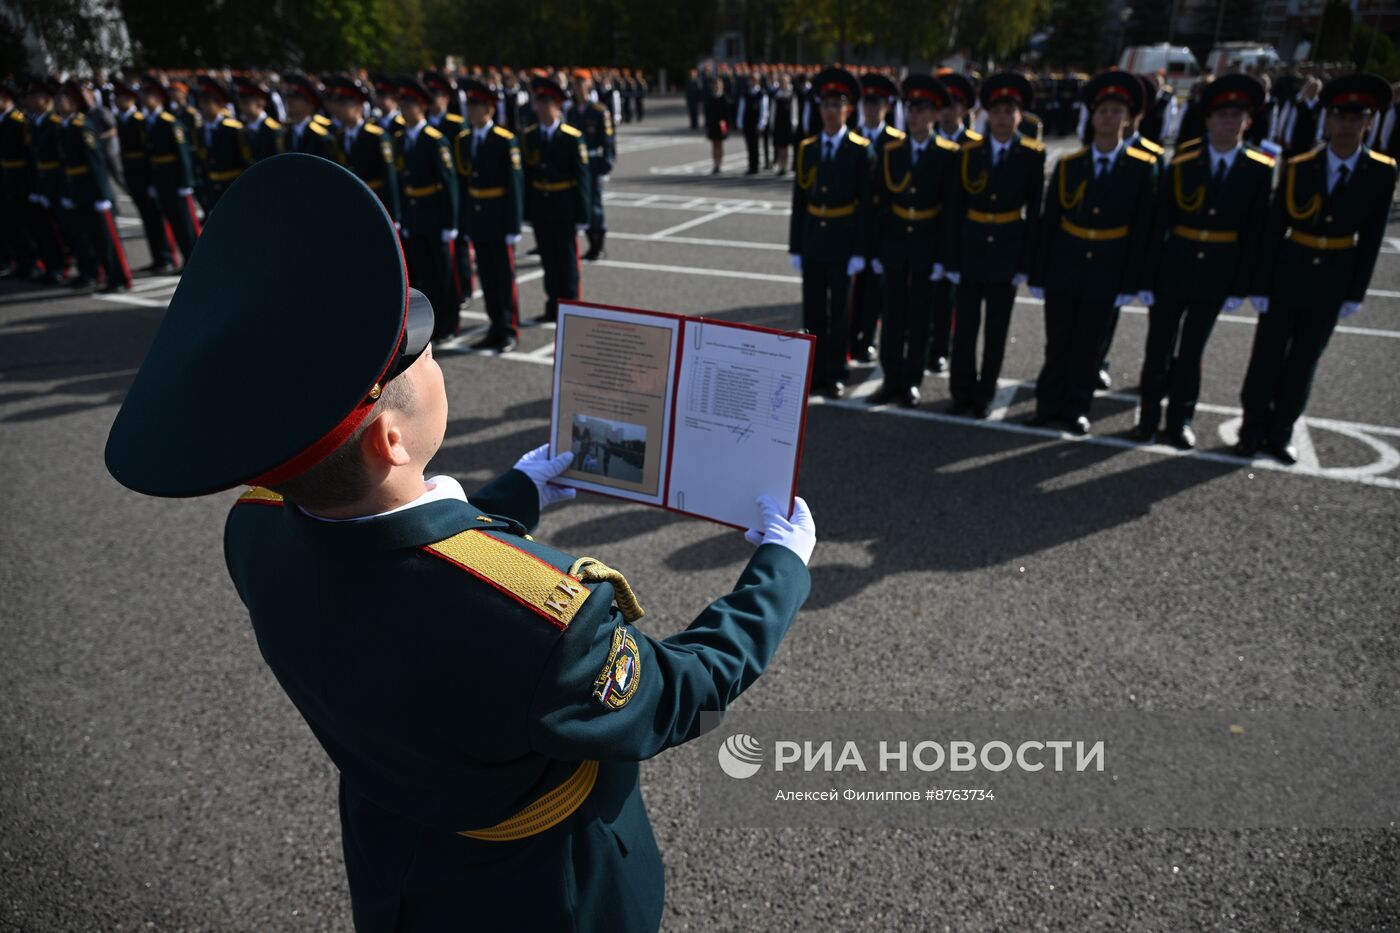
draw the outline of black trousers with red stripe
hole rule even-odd
[[[490,325],[488,337],[493,338],[509,337],[518,339],[518,311],[515,286],[514,247],[508,245],[502,240],[473,241],[482,292]]]
[[[131,285],[131,273],[110,210],[96,211],[91,204],[80,204],[74,208],[61,210],[61,219],[65,238],[73,251],[79,275],[95,280],[100,269],[109,285]]]
[[[159,208],[164,219],[169,225],[181,254],[183,264],[187,265],[200,231],[200,223],[193,195],[179,195],[176,189],[170,189],[158,189],[158,200]]]
[[[168,225],[158,199],[151,196],[143,189],[130,192],[141,219],[146,241],[151,254],[153,266],[174,264],[175,245],[172,231]]]
[[[547,299],[545,313],[546,319],[553,320],[557,317],[558,300],[576,299],[580,297],[579,257],[575,229],[573,223],[535,223],[534,231],[544,272],[544,287]]]
[[[420,291],[428,298],[434,310],[435,324],[432,339],[439,340],[453,337],[457,332],[460,304],[454,300],[455,292],[452,279],[453,255],[453,244],[443,242],[440,231],[435,230],[423,236],[409,234],[404,243],[411,287]]]

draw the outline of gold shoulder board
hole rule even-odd
[[[424,546],[424,550],[474,576],[541,616],[561,630],[566,628],[591,594],[579,578],[563,572],[528,552],[475,529],[469,529],[438,542]]]
[[[1044,143],[1038,140],[1023,136],[1021,139],[1021,145],[1036,152],[1043,152],[1045,149]]]
[[[1156,160],[1156,156],[1151,153],[1133,146],[1126,148],[1126,154],[1140,161],[1150,164],[1155,164]]]
[[[1244,153],[1250,159],[1270,167],[1274,166],[1275,160],[1272,156],[1264,152],[1255,149],[1245,148]]]
[[[282,496],[264,487],[251,487],[239,496],[236,504],[255,504],[281,506],[285,503]]]
[[[870,140],[860,135],[853,132],[848,132],[849,139],[854,143],[861,146],[870,146]]]
[[[561,122],[560,129],[568,135],[578,138],[582,138],[582,134],[580,130],[569,124]]]
[[[1368,148],[1366,153],[1373,159],[1383,164],[1394,167],[1397,163],[1395,158]]]

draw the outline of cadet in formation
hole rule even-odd
[[[400,186],[401,234],[404,240],[410,278],[414,286],[426,294],[437,316],[432,338],[441,342],[457,335],[460,304],[452,281],[454,245],[458,236],[458,186],[451,141],[425,119],[432,99],[426,87],[413,76],[405,75],[398,80],[399,101],[405,126],[394,135],[396,172]]]
[[[615,140],[612,116],[608,109],[600,103],[591,99],[591,71],[579,69],[574,72],[573,96],[566,106],[566,123],[580,131],[588,158],[588,172],[590,176],[587,236],[589,247],[583,259],[589,261],[598,260],[603,254],[607,229],[603,201],[605,180],[612,171],[616,158]]]
[[[762,674],[809,592],[815,528],[805,503],[757,505],[747,539],[757,546],[732,591],[703,609],[688,628],[663,640],[645,631],[639,598],[623,574],[592,558],[577,558],[531,537],[541,509],[573,494],[552,482],[571,462],[541,446],[470,498],[454,478],[428,472],[449,423],[444,377],[430,349],[435,312],[404,277],[398,236],[375,193],[343,167],[324,159],[291,155],[257,163],[226,192],[112,427],[105,462],[118,482],[145,494],[180,498],[247,486],[228,513],[223,539],[227,567],[266,663],[339,772],[340,822],[355,928],[363,933],[468,929],[655,931],[664,910],[664,870],[639,787],[639,762],[699,735],[702,710],[723,710]],[[269,274],[231,283],[227,272],[270,263]]]
[[[232,92],[216,79],[209,76],[200,76],[197,83],[197,96],[202,124],[196,130],[195,156],[199,171],[201,202],[206,218],[230,183],[242,174],[253,161],[243,124],[231,116]]]
[[[286,127],[268,113],[272,100],[270,89],[263,83],[241,76],[235,78],[235,87],[252,160],[257,161],[284,153],[287,149]]]
[[[551,322],[557,320],[558,301],[581,298],[577,234],[586,230],[591,219],[592,183],[588,154],[581,130],[561,120],[565,97],[562,87],[550,78],[535,77],[530,84],[537,122],[526,127],[520,144],[525,178],[525,214],[533,229],[544,273],[545,309],[537,320]]]
[[[976,87],[971,79],[960,73],[944,70],[939,77],[948,92],[948,105],[940,112],[936,132],[945,139],[959,145],[979,142],[983,136],[969,127],[969,114],[977,99]],[[948,370],[955,303],[953,282],[941,276],[933,287],[933,316],[928,365],[933,372],[942,373]]]
[[[188,264],[201,228],[194,198],[194,175],[188,137],[184,124],[166,108],[170,101],[169,91],[157,77],[149,76],[144,79],[141,87],[146,118],[145,133],[145,152],[151,180],[146,193],[157,205],[164,222],[168,225],[181,255],[182,263]]]
[[[396,223],[400,222],[399,189],[392,138],[379,125],[364,118],[364,109],[370,98],[369,91],[354,78],[339,76],[327,80],[325,99],[336,121],[337,161],[346,166],[379,197],[389,217]]]
[[[883,303],[882,274],[869,264],[853,281],[851,297],[850,357],[857,362],[872,362],[876,358],[875,339]],[[887,124],[887,116],[901,93],[890,79],[880,74],[872,73],[861,77],[862,95],[860,105],[860,119],[855,132],[870,141],[874,147],[874,162],[880,165],[885,147],[904,138],[904,132]]]
[[[64,83],[56,99],[57,113],[61,120],[58,136],[60,158],[65,184],[60,200],[65,240],[75,254],[79,275],[69,284],[79,288],[95,284],[100,272],[104,280],[103,292],[115,292],[130,288],[132,280],[125,253],[112,216],[115,194],[109,178],[105,155],[100,147],[96,133],[79,109],[85,106],[84,90],[78,82],[70,80]]]

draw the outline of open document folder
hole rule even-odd
[[[755,500],[762,494],[790,507],[796,492],[815,339],[811,336],[722,321],[576,302],[560,302],[556,338],[551,440],[551,455],[574,451],[572,466],[554,483],[650,504],[741,528],[753,526],[760,516]]]

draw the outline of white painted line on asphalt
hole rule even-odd
[[[650,239],[660,240],[665,238],[671,234],[683,231],[737,212],[751,202],[743,201],[733,208],[716,210],[710,213],[670,227],[651,235]]]
[[[762,250],[786,252],[787,248],[786,242],[776,243],[760,243],[749,241],[732,241],[693,237],[677,237],[668,235],[664,242],[685,245],[724,247],[741,249],[745,251]],[[609,230],[607,236],[612,239],[643,241],[654,241],[657,236],[648,234],[623,233]]]
[[[1377,289],[1367,289],[1366,295],[1369,297],[1394,298],[1400,298],[1400,291]]]
[[[1003,420],[1021,384],[1014,381],[999,379],[997,388],[989,409],[988,420]]]
[[[594,266],[651,271],[656,271],[724,278],[729,278],[790,284],[801,284],[801,278],[796,276],[748,272],[736,270],[719,270],[697,267],[632,262],[603,259],[590,264]]]
[[[1298,453],[1298,465],[1306,470],[1316,471],[1320,469],[1320,465],[1310,432],[1305,419],[1300,418],[1294,425],[1291,440]]]
[[[1339,325],[1333,330],[1336,333],[1387,338],[1400,338],[1400,331]],[[1240,312],[1234,313],[1221,313],[1216,322],[1253,326],[1257,326],[1258,314],[1242,316]],[[1125,305],[1119,310],[1124,314],[1148,315],[1148,308],[1132,305]],[[1028,296],[1019,296],[1014,300],[1019,304],[1042,306],[1044,301]]]

